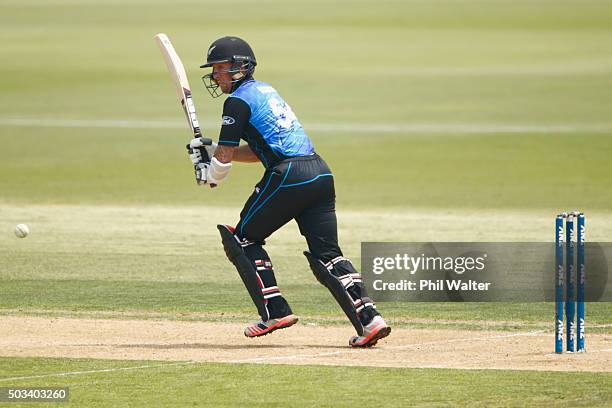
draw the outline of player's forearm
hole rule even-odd
[[[242,162],[258,162],[259,158],[254,154],[248,145],[236,147],[231,146],[219,145],[215,152],[214,157],[222,163],[228,163],[233,161]]]
[[[237,148],[232,146],[218,145],[216,149],[213,157],[217,159],[220,163],[231,163],[234,159],[234,153]]]
[[[259,158],[256,156],[248,145],[244,145],[234,148],[233,160],[240,162],[260,162]]]

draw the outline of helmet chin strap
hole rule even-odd
[[[233,92],[246,80],[253,77],[251,75],[247,75],[243,72],[241,71],[236,73],[231,77],[233,81],[232,82],[232,86],[231,91]]]

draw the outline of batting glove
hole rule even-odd
[[[195,177],[198,185],[209,184],[214,187],[226,179],[232,167],[232,163],[222,163],[215,158],[214,158],[209,162],[202,162],[195,165]]]
[[[212,139],[203,137],[199,137],[191,140],[191,141],[186,147],[192,163],[196,166],[200,163],[208,163],[212,158],[217,148],[217,144],[212,141]]]
[[[210,165],[210,162],[200,162],[196,164],[195,165],[195,176],[196,182],[198,185],[202,185],[207,184],[207,177],[208,169]]]

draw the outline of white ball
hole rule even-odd
[[[29,233],[29,229],[27,225],[25,224],[19,224],[15,227],[14,231],[15,235],[19,238],[23,238],[27,237]]]

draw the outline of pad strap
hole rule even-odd
[[[306,250],[304,253],[314,274],[319,282],[323,284],[332,294],[345,313],[348,318],[355,328],[359,336],[363,335],[364,329],[361,313],[366,308],[376,313],[374,303],[370,298],[366,297],[363,289],[361,277],[354,269],[351,264],[346,258],[340,257],[335,258],[326,263],[322,261]]]

